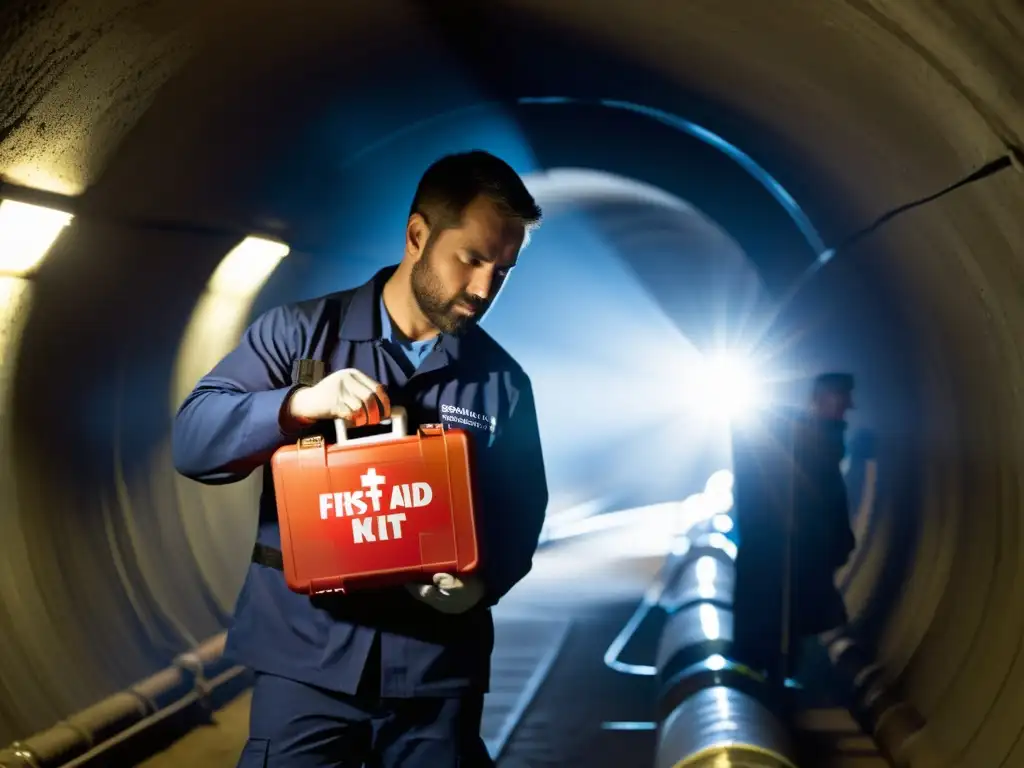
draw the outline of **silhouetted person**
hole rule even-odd
[[[850,519],[847,490],[840,466],[845,453],[846,412],[853,407],[853,378],[851,374],[827,373],[815,379],[808,416],[798,421],[794,438],[794,456],[796,471],[792,535],[793,543],[791,566],[793,639],[816,635],[845,625],[848,616],[841,595],[835,584],[835,574],[847,561],[855,545]]]
[[[809,409],[764,412],[756,421],[733,428],[734,492],[740,544],[736,560],[736,586],[734,598],[736,655],[738,660],[779,680],[794,669],[801,640],[844,626],[847,616],[842,597],[834,582],[835,572],[844,565],[855,545],[849,519],[847,493],[840,466],[844,454],[845,412],[852,407],[853,377],[846,374],[824,374],[815,380]]]

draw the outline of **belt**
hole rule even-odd
[[[281,550],[261,544],[257,542],[254,546],[251,558],[251,562],[278,570],[283,572],[283,555]]]

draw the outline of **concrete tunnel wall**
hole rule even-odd
[[[621,98],[667,110],[705,125],[752,155],[794,195],[830,245],[895,205],[937,190],[1021,143],[1024,14],[1010,2],[977,3],[974,11],[890,0],[694,2],[673,10],[650,0],[595,4],[586,0],[498,2],[483,10],[382,0],[358,9],[325,2],[293,4],[288,12],[269,2],[106,2],[25,2],[0,10],[0,173],[7,181],[79,197],[79,217],[30,284],[29,315],[13,313],[5,332],[22,332],[19,356],[1,369],[12,385],[3,413],[2,533],[0,735],[5,742],[38,729],[153,671],[177,651],[216,632],[225,620],[224,599],[202,574],[216,553],[191,553],[166,455],[168,385],[175,351],[196,298],[233,238],[133,226],[138,220],[175,220],[242,232],[260,228],[320,248],[338,234],[344,176],[319,151],[345,155],[417,119],[489,99],[541,94]],[[846,593],[852,608],[876,630],[881,654],[932,726],[942,751],[968,765],[1016,765],[1024,760],[1017,692],[1021,686],[1020,460],[1024,441],[1021,396],[1022,179],[1010,169],[903,217],[827,266],[787,313],[786,326],[799,329],[808,367],[842,365],[858,371],[865,408],[875,413],[882,445],[879,525]],[[545,126],[547,160],[562,166],[583,132],[592,138],[593,161],[665,187],[695,181],[634,159],[673,145],[626,145],[609,127],[575,114]],[[796,248],[753,256],[777,290],[815,255]],[[120,561],[112,552],[143,552]]]

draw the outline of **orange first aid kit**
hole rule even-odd
[[[415,435],[407,435],[407,413],[397,406],[391,412],[390,433],[350,439],[343,421],[336,422],[337,443],[331,446],[321,437],[308,437],[276,451],[271,462],[279,519],[284,577],[290,589],[303,594],[335,592],[429,580],[434,573],[470,574],[479,566],[474,503],[474,476],[470,440],[467,431],[434,424],[420,426]]]

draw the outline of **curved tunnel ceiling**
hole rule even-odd
[[[131,562],[94,568],[89,547],[102,551],[111,529],[88,517],[105,503],[160,506],[171,480],[128,500],[110,467],[110,412],[129,414],[124,452],[150,455],[166,433],[166,403],[174,352],[204,282],[240,233],[257,230],[279,235],[309,254],[336,248],[375,181],[346,164],[381,136],[432,115],[486,101],[543,95],[623,99],[683,115],[743,148],[790,191],[831,246],[887,209],[934,191],[1023,143],[1024,12],[1012,2],[977,3],[974,8],[885,0],[694,1],[671,10],[652,0],[597,4],[587,0],[492,2],[484,9],[456,3],[303,3],[286,12],[276,2],[105,2],[90,4],[51,2],[8,4],[0,19],[0,172],[8,182],[75,196],[78,216],[33,282],[19,358],[2,369],[15,383],[4,417],[5,504],[17,503],[18,515],[5,511],[3,612],[36,627],[38,647],[17,641],[3,670],[3,721],[22,736],[140,676],[182,643],[214,633],[223,621],[223,605],[200,583],[174,584],[190,562],[162,563],[168,612],[151,615],[123,585],[132,583]],[[809,368],[852,367],[882,442],[879,533],[863,573],[853,574],[847,593],[855,612],[875,622],[882,655],[931,724],[943,751],[970,766],[1024,763],[1019,701],[1024,613],[1019,559],[1024,408],[1021,397],[1024,262],[1021,175],[1010,169],[902,217],[826,266],[787,311],[786,327],[804,332],[793,342]],[[658,132],[582,110],[517,116],[531,155],[512,158],[519,166],[592,166],[652,184],[697,204],[738,239],[776,293],[816,255],[785,236],[758,251],[757,221],[744,228],[724,219],[732,188]],[[909,550],[912,564],[899,589],[878,589],[889,565]],[[152,530],[132,530],[133,537],[185,536],[150,517]],[[113,617],[103,633],[83,629],[96,616]],[[141,632],[152,640],[150,649],[124,643]],[[410,165],[398,185],[412,183],[423,167]],[[128,368],[133,387],[112,384]]]

